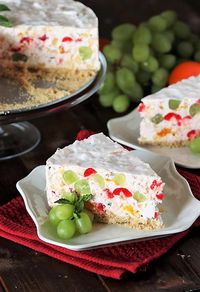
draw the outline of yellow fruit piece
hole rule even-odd
[[[124,211],[126,211],[131,214],[134,215],[135,215],[139,212],[136,210],[135,211],[132,205],[126,205],[123,207]]]

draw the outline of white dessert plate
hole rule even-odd
[[[140,122],[141,120],[140,116],[136,109],[129,114],[119,118],[112,119],[108,121],[107,125],[109,132],[109,136],[114,140],[121,144],[125,145],[131,148],[150,151],[154,152],[161,155],[170,157],[176,164],[187,168],[196,169],[200,168],[200,154],[196,153],[192,153],[189,147],[183,147],[173,148],[156,146],[146,145],[142,145],[138,142]]]
[[[102,247],[103,246],[112,244],[112,245],[144,240],[165,236],[183,231],[189,228],[198,217],[200,214],[200,202],[193,195],[187,182],[176,170],[174,164],[171,159],[148,152],[136,150],[133,154],[151,165],[151,166],[162,178],[165,183],[164,193],[166,194],[163,205],[164,211],[162,215],[165,227],[158,230],[137,230],[117,225],[111,225],[95,223],[91,233],[84,235],[78,235],[67,241],[60,240],[56,235],[54,230],[52,230],[46,220],[49,209],[47,202],[45,188],[46,184],[45,177],[45,166],[43,165],[37,167],[27,176],[18,182],[17,183],[17,188],[21,194],[24,200],[26,208],[33,220],[36,226],[38,235],[40,239],[46,242],[72,250],[82,250]]]

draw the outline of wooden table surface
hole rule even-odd
[[[111,291],[115,292],[120,291],[180,291],[200,291],[200,244],[199,229],[195,229],[163,256],[150,264],[145,272],[141,272],[130,276],[120,281],[111,279],[94,274],[57,260],[10,241],[0,238],[0,291],[46,291],[50,292],[61,291]],[[103,132],[107,134],[106,122],[112,117],[120,116],[109,109],[101,108],[98,102],[98,97],[95,95],[86,102],[70,110],[51,114],[31,121],[40,131],[42,136],[42,141],[36,149],[29,153],[18,158],[0,162],[0,204],[6,203],[16,196],[19,195],[15,187],[16,182],[29,173],[32,169],[41,164],[45,164],[46,159],[55,152],[57,147],[62,147],[73,142],[78,131],[85,128],[98,132]],[[87,1],[83,1],[95,11],[99,18],[100,28],[100,36],[109,38],[112,27],[118,23],[130,21],[136,24],[165,9],[174,9],[179,13],[180,17],[188,22],[193,28],[193,30],[200,33],[200,0],[195,0],[186,1],[180,0],[170,0],[166,1],[156,0],[145,0],[141,1],[131,0],[109,0]]]

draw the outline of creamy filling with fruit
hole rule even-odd
[[[199,97],[200,83],[200,76],[196,77],[193,77],[166,88],[153,95],[144,98],[138,107],[138,111],[143,119],[142,120],[140,126],[140,135],[139,142],[166,142],[173,143],[177,141],[180,142],[186,142],[196,137],[200,136],[200,101]]]
[[[87,207],[99,215],[111,214],[119,219],[124,219],[130,222],[130,218],[141,218],[144,220],[153,219],[157,219],[159,213],[158,206],[162,201],[164,197],[163,190],[164,184],[159,176],[152,170],[150,166],[134,156],[132,151],[126,150],[116,143],[113,142],[102,134],[97,134],[83,141],[77,141],[73,144],[57,151],[47,162],[46,171],[47,185],[46,183],[48,204],[52,207],[59,198],[69,198],[74,191],[79,195],[92,194],[91,200],[87,203]]]
[[[1,66],[5,67],[15,65],[44,68],[66,68],[70,70],[99,70],[98,49],[98,21],[93,11],[77,1],[64,1],[60,0],[55,3],[54,1],[47,1],[41,0],[36,3],[29,0],[23,1],[3,1],[11,10],[4,13],[14,26],[12,27],[0,27],[0,32],[1,36],[0,41],[0,54]]]

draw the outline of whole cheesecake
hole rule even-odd
[[[77,84],[77,88],[84,84],[89,79],[96,74],[100,67],[98,55],[98,19],[92,10],[79,2],[70,0],[47,0],[37,0],[39,1],[26,0],[4,1],[0,4],[5,4],[9,9],[9,11],[4,11],[0,13],[9,20],[12,26],[8,27],[0,26],[0,57],[1,75],[17,78],[25,68],[26,73],[21,80],[25,83],[30,77],[29,72],[34,73],[35,72],[44,79],[53,80],[57,78],[61,80],[68,80],[70,82],[76,80]]]

